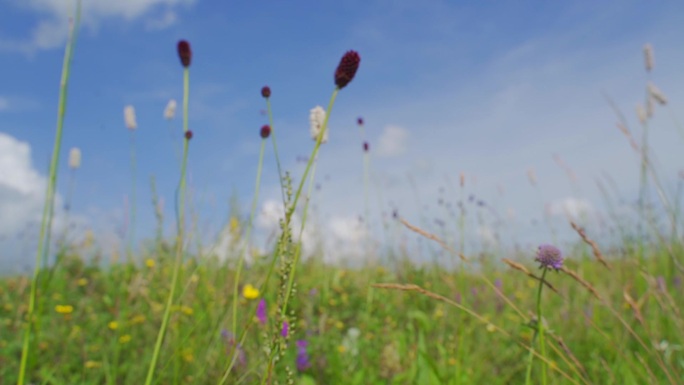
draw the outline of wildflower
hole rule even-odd
[[[260,324],[265,325],[267,321],[266,304],[265,300],[262,298],[259,303],[256,310],[256,316]]]
[[[82,287],[87,285],[88,283],[88,279],[86,278],[81,278],[77,280],[77,285]]]
[[[356,51],[350,50],[345,53],[340,62],[335,72],[334,78],[336,86],[340,89],[344,88],[348,83],[352,81],[358,69],[360,62],[360,56]]]
[[[118,322],[116,321],[112,321],[108,323],[108,328],[112,330],[117,330],[118,328]]]
[[[191,140],[193,136],[193,132],[190,130],[189,130],[184,133],[184,135],[185,139],[189,141],[190,140]]]
[[[164,118],[168,120],[172,120],[175,116],[176,109],[177,107],[177,103],[175,99],[171,99],[167,104],[167,105],[164,111]]]
[[[651,96],[660,104],[662,105],[666,105],[667,103],[667,99],[665,95],[661,92],[659,88],[652,83],[648,83],[648,91]]]
[[[648,72],[649,72],[653,69],[654,65],[653,49],[651,45],[652,44],[645,44],[643,48],[644,53],[645,67],[647,71]]]
[[[281,335],[283,338],[287,338],[289,333],[289,323],[286,321],[284,321],[282,327],[281,331]]]
[[[128,334],[124,334],[126,335],[122,335],[119,339],[119,343],[124,344],[130,342],[132,337]]]
[[[101,363],[96,361],[89,360],[84,363],[85,368],[89,369],[98,368],[101,366]]]
[[[130,320],[131,324],[140,324],[145,322],[146,318],[144,315],[136,315]]]
[[[364,124],[364,119],[362,117],[358,117],[357,119],[357,123],[360,127],[361,126]]]
[[[190,45],[186,40],[180,40],[177,45],[177,49],[178,53],[181,63],[184,68],[188,68],[190,66],[192,57],[192,53]]]
[[[267,98],[269,98],[271,95],[271,91],[270,87],[266,86],[264,86],[263,88],[262,86],[261,93],[262,97]]]
[[[189,363],[194,361],[194,356],[191,349],[187,348],[183,350],[183,352],[182,357],[184,361]]]
[[[72,313],[74,309],[73,306],[69,305],[56,305],[55,307],[55,311],[60,314],[70,314]]]
[[[258,298],[259,294],[259,290],[251,285],[252,284],[247,284],[243,289],[243,294],[244,298],[249,299],[254,299]]]
[[[363,148],[364,152],[368,152],[369,150],[369,144],[368,142],[364,142],[363,144]]]
[[[261,138],[265,139],[269,137],[271,132],[271,129],[269,125],[263,125],[260,130],[260,134]]]
[[[345,351],[348,351],[352,356],[356,356],[358,353],[358,340],[360,336],[361,332],[358,328],[352,327],[347,332],[346,336],[343,338],[342,345]]]
[[[131,130],[135,130],[137,127],[136,116],[134,107],[131,105],[127,105],[124,109],[124,121],[127,128]]]
[[[236,342],[235,337],[232,333],[224,329],[220,332],[222,337],[228,346],[226,353],[231,356],[233,353],[237,354],[237,363],[241,366],[246,365],[246,354],[243,348],[240,344]]]
[[[154,259],[149,258],[145,260],[145,264],[148,268],[152,268],[154,267],[156,262],[155,261]]]
[[[563,261],[563,257],[562,253],[559,249],[552,245],[547,244],[543,244],[539,246],[537,254],[534,260],[540,263],[540,268],[545,268],[558,270],[562,267]]]
[[[310,133],[313,140],[317,141],[323,127],[326,115],[326,111],[320,106],[317,106],[310,110]],[[327,129],[322,136],[321,143],[326,143],[328,140],[328,134]]]
[[[72,169],[76,169],[80,168],[81,162],[81,151],[79,148],[75,147],[70,149],[69,155],[69,159],[68,163],[70,168]]]
[[[183,305],[180,309],[181,312],[187,315],[192,315],[194,312],[194,310],[190,307]]]
[[[311,365],[309,360],[309,356],[307,350],[307,346],[308,344],[306,340],[297,340],[296,343],[297,351],[296,366],[299,371],[304,371],[308,369]]]

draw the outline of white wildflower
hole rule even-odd
[[[68,163],[70,168],[72,169],[76,169],[80,168],[81,162],[81,151],[79,148],[75,147],[70,149],[69,155],[69,159]]]
[[[176,109],[177,107],[177,103],[175,99],[170,99],[164,111],[164,118],[168,120],[172,120],[175,116]]]
[[[326,115],[325,110],[321,106],[317,106],[310,110],[310,133],[313,140],[317,140],[323,127],[324,122]],[[328,129],[326,129],[322,139],[320,143],[326,143],[328,140]]]
[[[133,130],[137,128],[137,125],[135,111],[134,107],[130,105],[129,105],[124,108],[124,118],[125,124],[127,128]]]

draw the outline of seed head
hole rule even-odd
[[[540,268],[545,268],[557,270],[561,269],[563,264],[563,257],[562,253],[559,249],[552,245],[548,244],[543,244],[539,246],[535,260],[540,263]]]
[[[186,131],[184,135],[185,139],[189,140],[192,139],[193,135],[193,132],[191,130],[187,130],[189,131]]]
[[[345,53],[340,62],[335,72],[334,78],[336,86],[340,89],[344,88],[348,83],[352,81],[358,69],[361,60],[359,55],[356,51],[350,50]]]
[[[659,88],[652,83],[648,83],[648,90],[651,97],[657,102],[662,105],[666,105],[667,103],[667,97],[661,92]]]
[[[186,40],[180,40],[177,45],[177,49],[180,60],[184,68],[188,68],[190,66],[192,57],[192,53],[190,45]]]
[[[360,127],[361,126],[364,124],[364,121],[362,117],[358,117],[357,119],[357,123]]]
[[[651,45],[652,44],[645,44],[643,48],[644,53],[645,67],[648,73],[652,70],[654,66],[654,62],[653,49]]]
[[[363,148],[364,152],[368,152],[369,150],[369,144],[368,142],[364,142],[363,144]]]
[[[270,87],[266,86],[264,86],[263,88],[262,86],[261,93],[262,97],[267,98],[269,98],[271,95],[271,91]]]
[[[261,138],[265,139],[269,137],[271,132],[271,127],[268,125],[263,125],[260,130],[260,134]]]
[[[130,105],[129,105],[124,108],[124,121],[127,128],[131,130],[135,130],[137,127],[136,116],[134,107]]]
[[[79,148],[75,147],[70,149],[69,156],[69,167],[72,169],[76,169],[80,168],[81,162],[81,151]]]
[[[175,99],[171,99],[167,104],[167,105],[164,111],[164,118],[168,120],[172,120],[175,116],[176,109],[177,107],[177,103]]]

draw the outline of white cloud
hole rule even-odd
[[[409,134],[407,130],[398,126],[390,125],[385,127],[379,139],[378,151],[378,155],[388,157],[398,156],[405,153]]]
[[[568,217],[576,219],[589,214],[593,209],[591,203],[586,200],[570,197],[557,200],[550,202],[547,206],[548,214],[555,216]]]
[[[182,5],[192,5],[196,0],[90,0],[82,2],[81,24],[95,30],[103,20],[111,18],[119,18],[128,22],[151,16],[146,25],[151,29],[160,29],[165,28],[175,23],[177,17],[172,8]],[[60,47],[65,41],[68,35],[69,25],[75,6],[75,1],[53,0],[28,0],[15,3],[19,7],[33,11],[42,15],[41,19],[31,30],[29,37],[0,41],[0,50],[32,53],[36,51]],[[166,9],[162,15],[152,16],[153,11],[160,8]]]

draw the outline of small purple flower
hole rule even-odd
[[[284,321],[282,327],[281,331],[281,335],[283,338],[287,338],[288,337],[289,329],[289,325],[287,321]]]
[[[300,372],[308,369],[311,365],[308,354],[307,349],[308,344],[306,340],[296,340],[297,353],[296,364],[297,368]]]
[[[534,260],[540,263],[540,268],[551,269],[558,270],[562,268],[563,262],[563,256],[561,251],[556,247],[552,245],[548,244],[543,244],[539,246],[537,254]]]
[[[260,324],[265,325],[267,321],[266,303],[264,299],[262,298],[259,303],[256,310],[256,316],[259,321]]]

